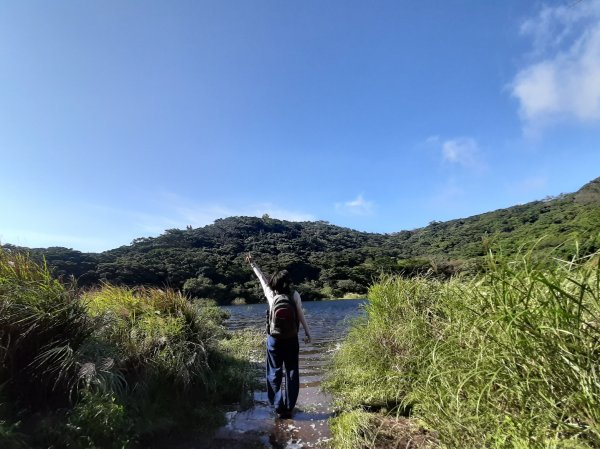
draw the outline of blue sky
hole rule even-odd
[[[464,217],[577,189],[600,174],[600,0],[530,1],[269,1],[29,1],[0,1],[0,242],[36,247],[63,246],[85,251],[100,251],[128,244],[136,237],[160,235],[165,229],[203,226],[228,215],[263,215],[292,220],[322,220],[364,231],[392,232],[424,226],[431,221]]]

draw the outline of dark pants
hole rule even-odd
[[[297,337],[285,340],[277,340],[269,335],[267,335],[267,341],[266,374],[268,398],[270,403],[275,409],[277,413],[291,412],[296,404],[299,392],[299,345]],[[285,389],[282,389],[283,366],[285,368],[286,376]]]

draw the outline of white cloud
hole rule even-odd
[[[308,213],[279,207],[271,203],[255,203],[240,207],[211,203],[199,202],[171,192],[162,192],[154,200],[154,212],[141,212],[133,210],[118,209],[100,205],[89,205],[87,206],[106,215],[112,215],[117,220],[123,220],[129,223],[134,223],[137,231],[134,231],[135,237],[141,237],[141,233],[148,235],[157,235],[162,233],[167,229],[182,229],[187,226],[200,227],[213,223],[217,219],[235,216],[250,216],[261,217],[266,214],[273,218],[291,221],[315,221],[316,217]]]
[[[307,213],[281,208],[269,203],[265,203],[254,206],[254,209],[248,215],[260,217],[266,213],[272,218],[298,222],[301,221],[313,221],[316,219],[314,215]]]
[[[432,135],[427,138],[424,143],[427,146],[435,145],[439,144],[440,140],[440,137],[437,135]]]
[[[520,115],[527,129],[539,129],[552,123],[567,120],[574,120],[582,123],[600,121],[600,0],[585,0],[568,6],[544,7],[537,16],[524,22],[521,28],[522,33],[531,37],[533,42],[531,62],[517,73],[510,87],[512,95],[520,102]]]
[[[104,223],[99,227],[90,227],[89,223],[96,223],[93,218],[86,222],[86,226],[80,226],[81,230],[88,230],[89,237],[85,232],[42,232],[25,228],[5,228],[0,230],[0,244],[10,243],[21,246],[34,247],[62,246],[71,247],[81,251],[99,252],[130,243],[134,238],[160,235],[167,229],[183,229],[188,225],[198,227],[213,223],[216,219],[234,216],[262,216],[266,213],[273,218],[294,221],[312,221],[316,219],[313,215],[302,212],[279,207],[270,203],[257,203],[238,208],[221,205],[199,203],[175,194],[160,194],[157,199],[152,212],[142,212],[132,209],[125,209],[93,203],[79,205],[79,210],[84,212],[86,217],[102,217],[98,222]]]
[[[450,180],[443,188],[430,199],[430,204],[438,208],[442,208],[451,209],[455,207],[457,202],[464,198],[465,194],[465,190],[457,185],[454,180]]]
[[[241,207],[233,207],[221,204],[199,203],[172,193],[163,194],[165,203],[169,205],[164,216],[156,215],[138,215],[140,225],[149,232],[161,232],[168,228],[182,228],[189,225],[198,227],[213,223],[216,219],[234,216],[250,216],[261,217],[266,214],[273,218],[291,221],[312,221],[316,218],[311,214],[279,207],[271,203],[256,203]]]
[[[529,177],[510,185],[509,189],[512,193],[523,194],[527,194],[536,193],[542,191],[547,187],[548,181],[547,177],[542,175],[537,175]]]
[[[370,201],[365,200],[363,194],[359,194],[354,200],[349,201],[335,204],[335,208],[338,212],[343,214],[358,215],[368,215],[372,213],[374,209],[374,203]]]
[[[444,141],[441,145],[442,155],[444,160],[450,163],[457,164],[465,168],[472,169],[478,171],[483,171],[486,167],[481,155],[481,151],[477,142],[474,138],[463,137]]]
[[[110,247],[110,240],[97,237],[89,237],[66,234],[61,234],[40,232],[33,230],[25,229],[13,230],[9,229],[4,231],[0,238],[0,243],[10,243],[19,246],[23,246],[33,248],[55,246],[72,248],[83,251],[102,251]]]

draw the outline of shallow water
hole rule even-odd
[[[327,447],[330,433],[327,421],[332,412],[329,396],[322,392],[320,386],[327,364],[335,350],[346,335],[350,320],[362,314],[362,307],[366,300],[342,300],[338,301],[303,302],[306,319],[311,332],[312,342],[308,344],[300,343],[300,392],[296,408],[292,418],[284,420],[276,418],[268,403],[265,390],[256,392],[254,399],[254,406],[248,410],[228,413],[228,425],[218,431],[218,438],[237,440],[254,438],[267,448],[280,449],[293,449]],[[231,315],[227,323],[230,329],[264,329],[266,304],[224,307]]]

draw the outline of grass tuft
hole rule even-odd
[[[546,260],[542,269],[529,252],[510,260],[490,255],[486,274],[470,280],[455,279],[443,282],[425,278],[407,279],[387,277],[370,289],[366,318],[354,326],[334,360],[332,374],[325,384],[335,395],[338,407],[351,413],[363,408],[382,410],[393,416],[408,414],[437,432],[442,447],[539,448],[600,447],[600,379],[597,362],[600,358],[600,281],[598,263],[600,254],[566,260],[555,259],[550,267]],[[357,448],[363,442],[357,437]]]
[[[100,288],[81,293],[74,284],[64,284],[52,278],[45,265],[37,265],[25,254],[0,250],[0,393],[7,406],[0,407],[0,441],[3,448],[21,447],[122,448],[146,445],[154,436],[180,430],[208,429],[224,422],[221,407],[224,403],[248,401],[255,377],[249,358],[251,339],[227,333],[223,325],[226,315],[213,302],[203,301],[195,304],[179,293],[168,289],[127,288],[104,284]]]

